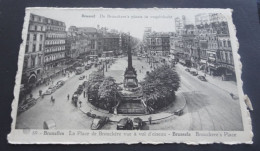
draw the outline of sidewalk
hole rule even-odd
[[[176,94],[176,99],[173,104],[169,105],[168,107],[164,109],[165,111],[160,112],[160,113],[144,115],[127,115],[117,114],[119,115],[112,114],[107,111],[100,109],[97,108],[90,104],[87,100],[87,98],[83,98],[83,95],[81,95],[78,99],[82,101],[82,105],[79,109],[84,113],[90,112],[91,114],[95,114],[98,116],[106,116],[110,118],[110,121],[114,122],[118,122],[120,119],[124,118],[129,117],[132,119],[137,117],[141,118],[144,122],[148,122],[149,121],[149,117],[151,117],[153,122],[154,121],[159,120],[167,118],[171,116],[174,116],[174,112],[176,112],[184,109],[186,105],[186,101],[181,92]]]
[[[39,96],[39,91],[42,90],[42,95],[45,91],[46,92],[50,85],[52,85],[51,81],[49,85],[43,84],[40,85],[34,88],[33,89],[31,93],[33,96],[33,98],[37,99],[41,96]],[[71,78],[75,75],[74,71],[73,73],[70,73],[70,77],[66,76],[68,75],[64,76],[61,74],[60,74],[52,79],[53,83],[54,86],[58,81],[63,80],[66,82],[66,80],[70,79]]]
[[[229,92],[227,93],[232,93],[236,96],[238,96],[238,91],[237,87],[236,82],[232,81],[222,81],[221,77],[215,76],[213,76],[206,74],[205,78],[206,78],[208,82],[218,87],[223,90]],[[183,66],[179,64],[176,65],[176,66],[184,70],[186,67]],[[205,73],[201,71],[198,71],[199,76],[200,75],[203,75],[203,77]],[[192,68],[190,69],[197,70],[193,68]]]

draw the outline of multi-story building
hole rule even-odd
[[[175,36],[171,37],[171,50],[176,57],[178,57],[179,61],[183,63],[183,64],[190,65],[198,69],[203,70],[213,75],[221,75],[224,80],[229,79],[235,79],[234,69],[234,65],[230,40],[228,26],[227,22],[225,18],[222,14],[207,14],[199,14],[195,16],[195,26],[187,24],[183,27],[180,18],[175,18],[176,31],[178,31]],[[189,64],[189,59],[192,62]]]
[[[30,15],[28,30],[27,38],[26,43],[24,59],[23,68],[23,76],[22,84],[34,84],[40,80],[42,76],[43,70],[43,58],[44,54],[43,49],[44,51],[45,32],[46,28],[45,19],[44,17],[33,14]]]
[[[96,28],[92,27],[78,27],[78,32],[82,35],[81,40],[82,43],[81,44],[84,48],[82,49],[86,49],[84,51],[85,54],[88,54],[92,56],[98,56],[98,51],[97,47],[98,39],[98,33]]]
[[[55,70],[57,71],[54,72],[58,72],[62,69],[58,69],[58,71],[57,68],[63,68],[61,67],[65,64],[66,54],[65,56],[66,51],[65,48],[66,32],[66,28],[65,23],[60,21],[48,18],[45,18],[46,26],[46,36],[45,40],[44,57],[44,68],[46,71]]]
[[[170,39],[171,33],[154,32],[152,32],[146,35],[146,46],[149,54],[152,55],[156,55],[165,56],[170,54]]]
[[[177,34],[181,34],[182,32],[182,31],[186,25],[187,24],[187,20],[185,16],[181,16],[183,17],[176,17],[175,20],[175,29]]]
[[[120,53],[120,43],[121,41],[120,34],[110,33],[106,33],[108,34],[103,35],[102,39],[103,47],[103,51],[102,55],[105,57],[106,56],[119,55]]]

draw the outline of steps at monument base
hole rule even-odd
[[[145,108],[143,104],[139,101],[140,102],[121,102],[117,109],[118,114],[145,114],[146,112],[145,113]]]

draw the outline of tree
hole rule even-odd
[[[99,103],[97,102],[99,98],[98,93],[99,88],[104,79],[104,76],[102,72],[94,72],[90,75],[89,79],[91,80],[89,80],[88,91],[88,100],[92,100],[91,104],[92,103],[94,103],[95,106],[95,103]]]
[[[177,91],[180,86],[180,79],[178,73],[176,72],[174,67],[171,67],[167,65],[162,65],[154,70],[147,74],[142,84],[144,93],[145,93],[146,98],[147,102],[147,105],[155,109],[157,109],[166,106],[169,102],[174,100],[175,96],[175,91]]]
[[[118,92],[117,87],[119,86],[115,83],[115,79],[111,77],[106,77],[100,85],[99,88],[98,93],[99,99],[102,103],[102,105],[101,107],[107,110],[112,111],[112,109],[117,103]]]

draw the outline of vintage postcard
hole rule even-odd
[[[232,21],[232,9],[175,9],[151,8],[147,9],[95,8],[27,8],[22,34],[23,42],[20,48],[18,64],[18,69],[14,91],[15,98],[12,105],[12,116],[13,120],[11,132],[8,136],[9,143],[16,144],[66,144],[141,143],[150,144],[173,143],[201,144],[214,143],[236,144],[243,143],[251,144],[253,135],[250,115],[245,102],[242,87],[240,57],[238,53],[239,45],[236,35],[236,28]]]

